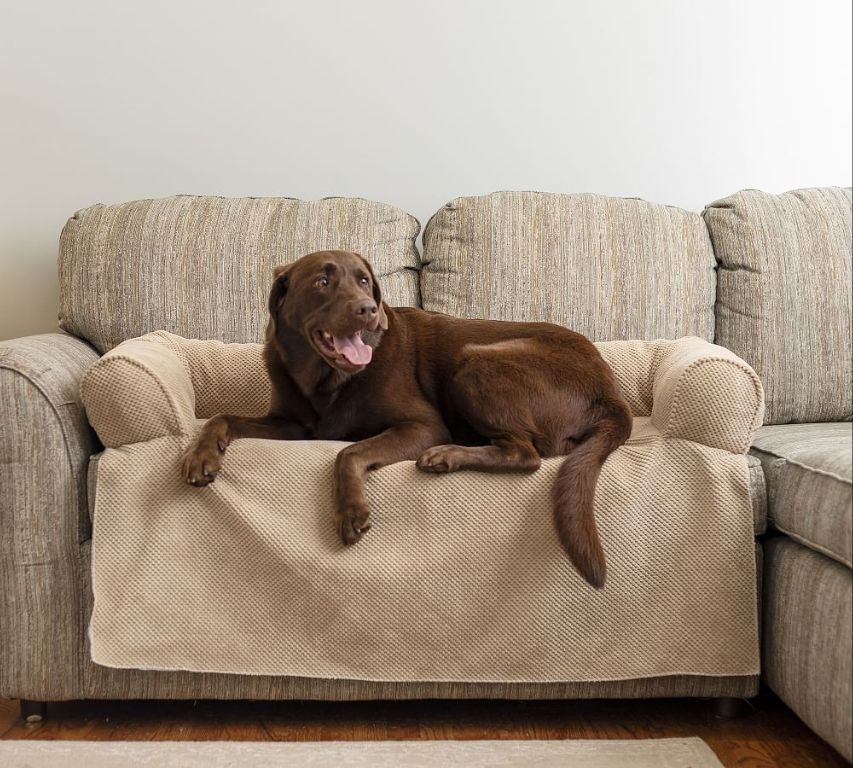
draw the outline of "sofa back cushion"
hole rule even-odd
[[[102,353],[127,339],[162,329],[187,337],[235,342],[256,342],[262,340],[267,314],[267,300],[274,265],[292,262],[312,250],[339,249],[358,251],[372,262],[386,301],[392,305],[418,305],[418,257],[414,242],[420,226],[412,216],[390,205],[353,198],[331,198],[310,202],[286,198],[234,198],[178,196],[110,205],[96,205],[78,212],[66,225],[61,236],[59,262],[60,292],[60,328],[91,342]]]
[[[716,314],[716,341],[746,360],[761,377],[766,393],[765,424],[850,420],[853,407],[851,340],[851,190],[839,188],[801,189],[776,196],[749,189],[710,204],[703,212],[720,266]]]
[[[459,316],[496,319],[548,321],[567,326],[596,340],[675,338],[691,334],[712,341],[714,332],[715,262],[705,225],[699,214],[635,199],[613,198],[590,194],[571,195],[531,192],[499,192],[485,196],[456,198],[433,215],[425,230],[421,289],[424,308]]]

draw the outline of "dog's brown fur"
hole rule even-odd
[[[187,482],[203,487],[215,479],[230,441],[243,437],[352,440],[336,459],[335,515],[340,536],[346,544],[355,544],[370,527],[364,484],[367,471],[404,460],[416,460],[420,470],[437,473],[468,469],[492,472],[533,472],[544,457],[566,455],[553,486],[553,511],[559,542],[584,578],[598,588],[605,583],[605,562],[593,515],[593,495],[601,466],[609,454],[628,439],[632,419],[612,372],[591,342],[582,335],[553,324],[458,319],[413,308],[386,307],[370,265],[356,253],[322,250],[276,270],[269,301],[269,318],[264,355],[274,390],[269,415],[255,419],[220,414],[207,422],[195,444],[185,454],[181,471]],[[337,348],[358,331],[374,355],[366,364],[367,349],[343,354]]]

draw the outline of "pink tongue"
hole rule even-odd
[[[372,360],[372,347],[364,343],[358,333],[352,336],[348,337],[333,337],[334,346],[336,351],[341,354],[353,365],[366,365]]]

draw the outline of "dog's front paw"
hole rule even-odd
[[[352,545],[358,542],[371,527],[369,520],[369,511],[366,504],[348,501],[343,503],[336,512],[336,523],[338,532],[341,539],[346,545]]]
[[[217,445],[205,445],[197,444],[187,450],[183,457],[181,468],[181,475],[187,483],[199,487],[205,486],[213,482],[221,469],[222,454]]]

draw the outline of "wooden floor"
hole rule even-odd
[[[6,739],[165,740],[348,740],[638,738],[701,736],[725,765],[739,768],[847,766],[846,762],[805,727],[774,695],[764,694],[753,702],[756,711],[732,720],[716,720],[709,701],[691,700],[611,701],[447,701],[339,703],[325,702],[63,702],[50,705],[47,718],[42,723],[26,724],[20,720],[17,701],[0,700],[0,737]]]

